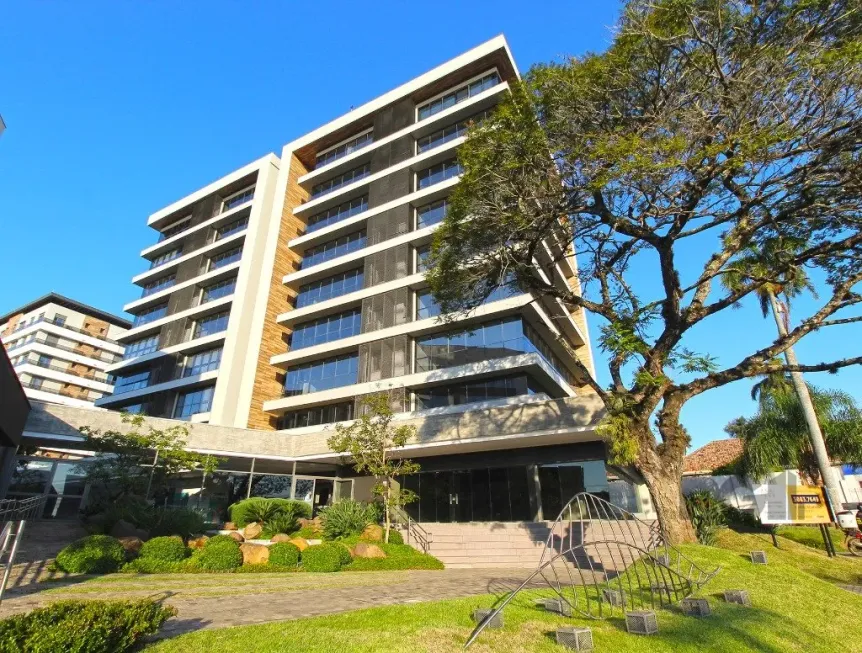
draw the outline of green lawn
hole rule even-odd
[[[776,530],[779,536],[816,549],[825,550],[825,546],[821,532],[817,526],[781,526]],[[828,532],[837,552],[847,552],[844,544],[846,537],[843,531],[830,527]]]
[[[736,651],[777,653],[786,651],[827,652],[852,650],[862,637],[862,596],[840,589],[832,583],[862,583],[862,560],[843,558],[830,560],[823,554],[789,541],[776,551],[767,536],[723,531],[719,539],[720,548],[685,546],[686,553],[705,567],[722,565],[722,571],[702,592],[711,602],[715,614],[705,619],[684,617],[675,609],[658,611],[660,634],[649,638],[627,635],[621,619],[594,621],[556,617],[533,607],[530,594],[518,599],[505,610],[506,627],[501,631],[485,631],[471,650],[477,652],[563,651],[551,639],[557,625],[580,624],[592,625],[597,651],[668,652],[726,653]],[[300,651],[304,653],[406,651],[413,653],[459,652],[472,629],[470,614],[475,607],[488,607],[495,599],[491,596],[412,605],[369,609],[345,614],[286,622],[197,632],[154,644],[146,649],[155,653],[230,652],[249,649],[258,653]],[[716,596],[725,588],[749,589],[755,607],[728,605]],[[767,549],[769,566],[752,566],[746,554],[752,549]]]

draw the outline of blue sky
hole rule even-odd
[[[614,2],[560,2],[530,11],[524,2],[238,2],[81,2],[39,2],[6,4],[0,26],[0,110],[9,128],[0,138],[0,270],[0,314],[51,290],[115,312],[137,295],[129,279],[145,268],[139,250],[155,241],[155,233],[145,226],[146,215],[268,152],[279,152],[284,143],[499,33],[505,34],[522,71],[534,63],[605,48],[620,5]],[[722,316],[693,334],[689,346],[729,364],[743,355],[753,341],[762,346],[775,329],[751,304]],[[706,394],[687,405],[683,416],[696,445],[723,436],[723,426],[733,417],[753,411],[748,381]],[[858,351],[862,329],[815,336],[797,349],[802,361],[827,360],[848,347]],[[836,376],[815,375],[812,382],[848,390],[859,398],[862,372],[854,368]]]

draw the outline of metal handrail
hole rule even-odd
[[[49,323],[72,331],[84,335],[107,342],[120,345],[116,340],[109,338],[105,336],[82,329],[68,325],[64,322],[60,322],[53,318],[42,317],[19,325],[11,332],[14,333],[20,331],[30,326],[41,323]]]
[[[86,358],[90,358],[109,363],[117,362],[120,357],[109,352],[98,350],[91,353],[81,351],[72,347],[58,343],[49,342],[47,339],[35,338],[36,339],[22,341],[11,347],[7,347],[7,351],[12,351],[31,343],[41,344],[61,350],[76,354]]]
[[[0,521],[6,522],[0,534],[0,563],[3,567],[3,574],[0,580],[0,604],[3,598],[19,546],[23,537],[25,525],[28,519],[35,519],[39,517],[45,498],[44,496],[36,496],[21,500],[9,499],[0,500]],[[8,558],[3,564],[3,559],[6,555],[9,550]],[[11,550],[8,548],[11,541]]]
[[[428,554],[432,540],[431,539],[431,534],[429,533],[409,516],[405,511],[399,508],[392,511],[397,523],[405,527],[407,532],[407,544],[411,544],[414,539],[423,553]]]
[[[29,364],[54,371],[67,374],[81,378],[111,385],[114,382],[110,379],[110,375],[104,374],[105,378],[101,378],[93,371],[85,373],[69,368],[65,368],[38,360],[26,359],[19,362],[16,366],[20,365]]]

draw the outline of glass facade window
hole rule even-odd
[[[182,376],[187,377],[201,374],[205,372],[218,370],[222,353],[222,348],[218,348],[197,353],[193,355],[186,357],[185,365],[182,371]]]
[[[306,269],[327,261],[361,249],[366,246],[366,232],[363,230],[351,234],[345,235],[312,248],[306,252],[301,265],[301,269]]]
[[[417,150],[419,154],[433,149],[464,135],[471,126],[481,123],[488,115],[489,111],[484,111],[471,117],[448,126],[424,137],[417,139]]]
[[[249,217],[245,216],[216,229],[215,241],[220,240],[243,230],[248,226]]]
[[[223,280],[205,287],[202,290],[201,299],[200,303],[204,304],[229,295],[234,293],[236,285],[236,276]]]
[[[370,175],[370,164],[365,164],[356,168],[334,177],[312,187],[311,197],[316,198],[325,195],[345,186],[349,185]]]
[[[296,307],[299,308],[314,304],[359,290],[363,287],[364,274],[362,267],[352,270],[337,274],[327,278],[301,286],[296,299]]]
[[[419,320],[437,316],[441,314],[441,309],[434,299],[430,290],[420,292],[416,294],[416,319]]]
[[[542,510],[544,518],[548,520],[556,519],[570,499],[580,492],[588,492],[599,496],[607,500],[609,496],[609,492],[606,469],[603,461],[581,461],[583,462],[539,465],[538,470]]]
[[[455,176],[459,175],[463,172],[463,168],[459,161],[452,159],[430,167],[417,173],[417,191],[442,182]]]
[[[209,386],[204,388],[198,389],[183,393],[178,396],[177,403],[174,412],[174,419],[188,419],[196,414],[210,412],[214,391],[214,386]]]
[[[242,246],[241,246],[222,252],[211,257],[210,262],[209,270],[219,269],[236,262],[240,260],[242,255]]]
[[[171,261],[182,255],[182,247],[177,247],[156,257],[156,258],[151,261],[150,269],[154,269]]]
[[[229,197],[223,201],[222,213],[228,211],[244,204],[252,200],[254,197],[255,188],[253,187]]]
[[[137,403],[124,406],[118,408],[119,411],[131,414],[137,414],[146,415],[147,408],[145,403]]]
[[[150,385],[150,370],[139,372],[127,375],[117,375],[115,378],[114,389],[114,393],[117,394],[147,387]]]
[[[194,334],[193,338],[198,338],[203,337],[224,331],[227,329],[229,314],[227,310],[207,317],[202,318],[195,323]]]
[[[419,229],[439,223],[446,217],[449,204],[447,199],[443,199],[420,207],[416,209],[416,215],[417,229]]]
[[[321,167],[344,157],[373,143],[373,132],[369,131],[354,138],[336,147],[316,156],[316,167]]]
[[[277,429],[281,430],[326,424],[354,419],[354,401],[339,403],[288,412],[278,418]]]
[[[190,216],[189,216],[174,223],[160,232],[159,242],[165,240],[186,230],[190,227]]]
[[[165,289],[172,287],[176,281],[176,277],[174,274],[167,276],[146,284],[143,288],[142,297],[145,297]]]
[[[362,196],[318,214],[310,217],[307,226],[307,232],[310,233],[349,218],[367,210],[368,206],[368,200],[367,196]]]
[[[140,326],[149,323],[166,316],[168,306],[167,302],[145,309],[140,313],[135,316],[133,324],[134,327]]]
[[[418,120],[422,121],[455,105],[477,95],[482,92],[500,83],[500,78],[497,72],[495,71],[450,92],[441,97],[431,101],[419,107],[418,112]]]
[[[126,345],[123,357],[124,360],[133,358],[154,352],[158,349],[159,339],[159,335],[154,335],[131,342]]]
[[[565,378],[568,383],[572,381],[571,375],[548,345],[531,326],[518,317],[514,317],[490,321],[461,330],[437,334],[416,340],[416,371],[421,372],[530,353],[538,353],[552,369]]]
[[[295,396],[355,384],[357,380],[358,370],[358,354],[347,354],[288,369],[284,389],[284,396]]]
[[[524,374],[487,378],[468,382],[422,389],[415,392],[417,402],[416,409],[421,410],[503,399],[516,396],[536,394],[544,391],[531,378]]]
[[[308,322],[297,324],[291,337],[291,349],[295,350],[344,338],[359,334],[361,330],[361,309],[353,310],[329,316]]]
[[[426,245],[416,249],[416,273],[426,272],[429,268],[430,264],[431,245]]]

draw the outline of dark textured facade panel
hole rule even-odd
[[[388,202],[398,199],[411,192],[413,172],[408,169],[400,169],[381,179],[375,181],[370,184],[368,196],[370,208],[378,207]]]
[[[411,230],[411,209],[407,203],[384,212],[369,219],[367,225],[367,243],[369,247],[407,233]]]
[[[415,120],[415,104],[412,98],[405,98],[382,109],[375,114],[373,127],[375,140],[379,140],[412,124]]]
[[[403,278],[409,275],[411,271],[411,249],[406,243],[374,254],[365,258],[364,281],[364,287],[371,287],[387,282]]]

